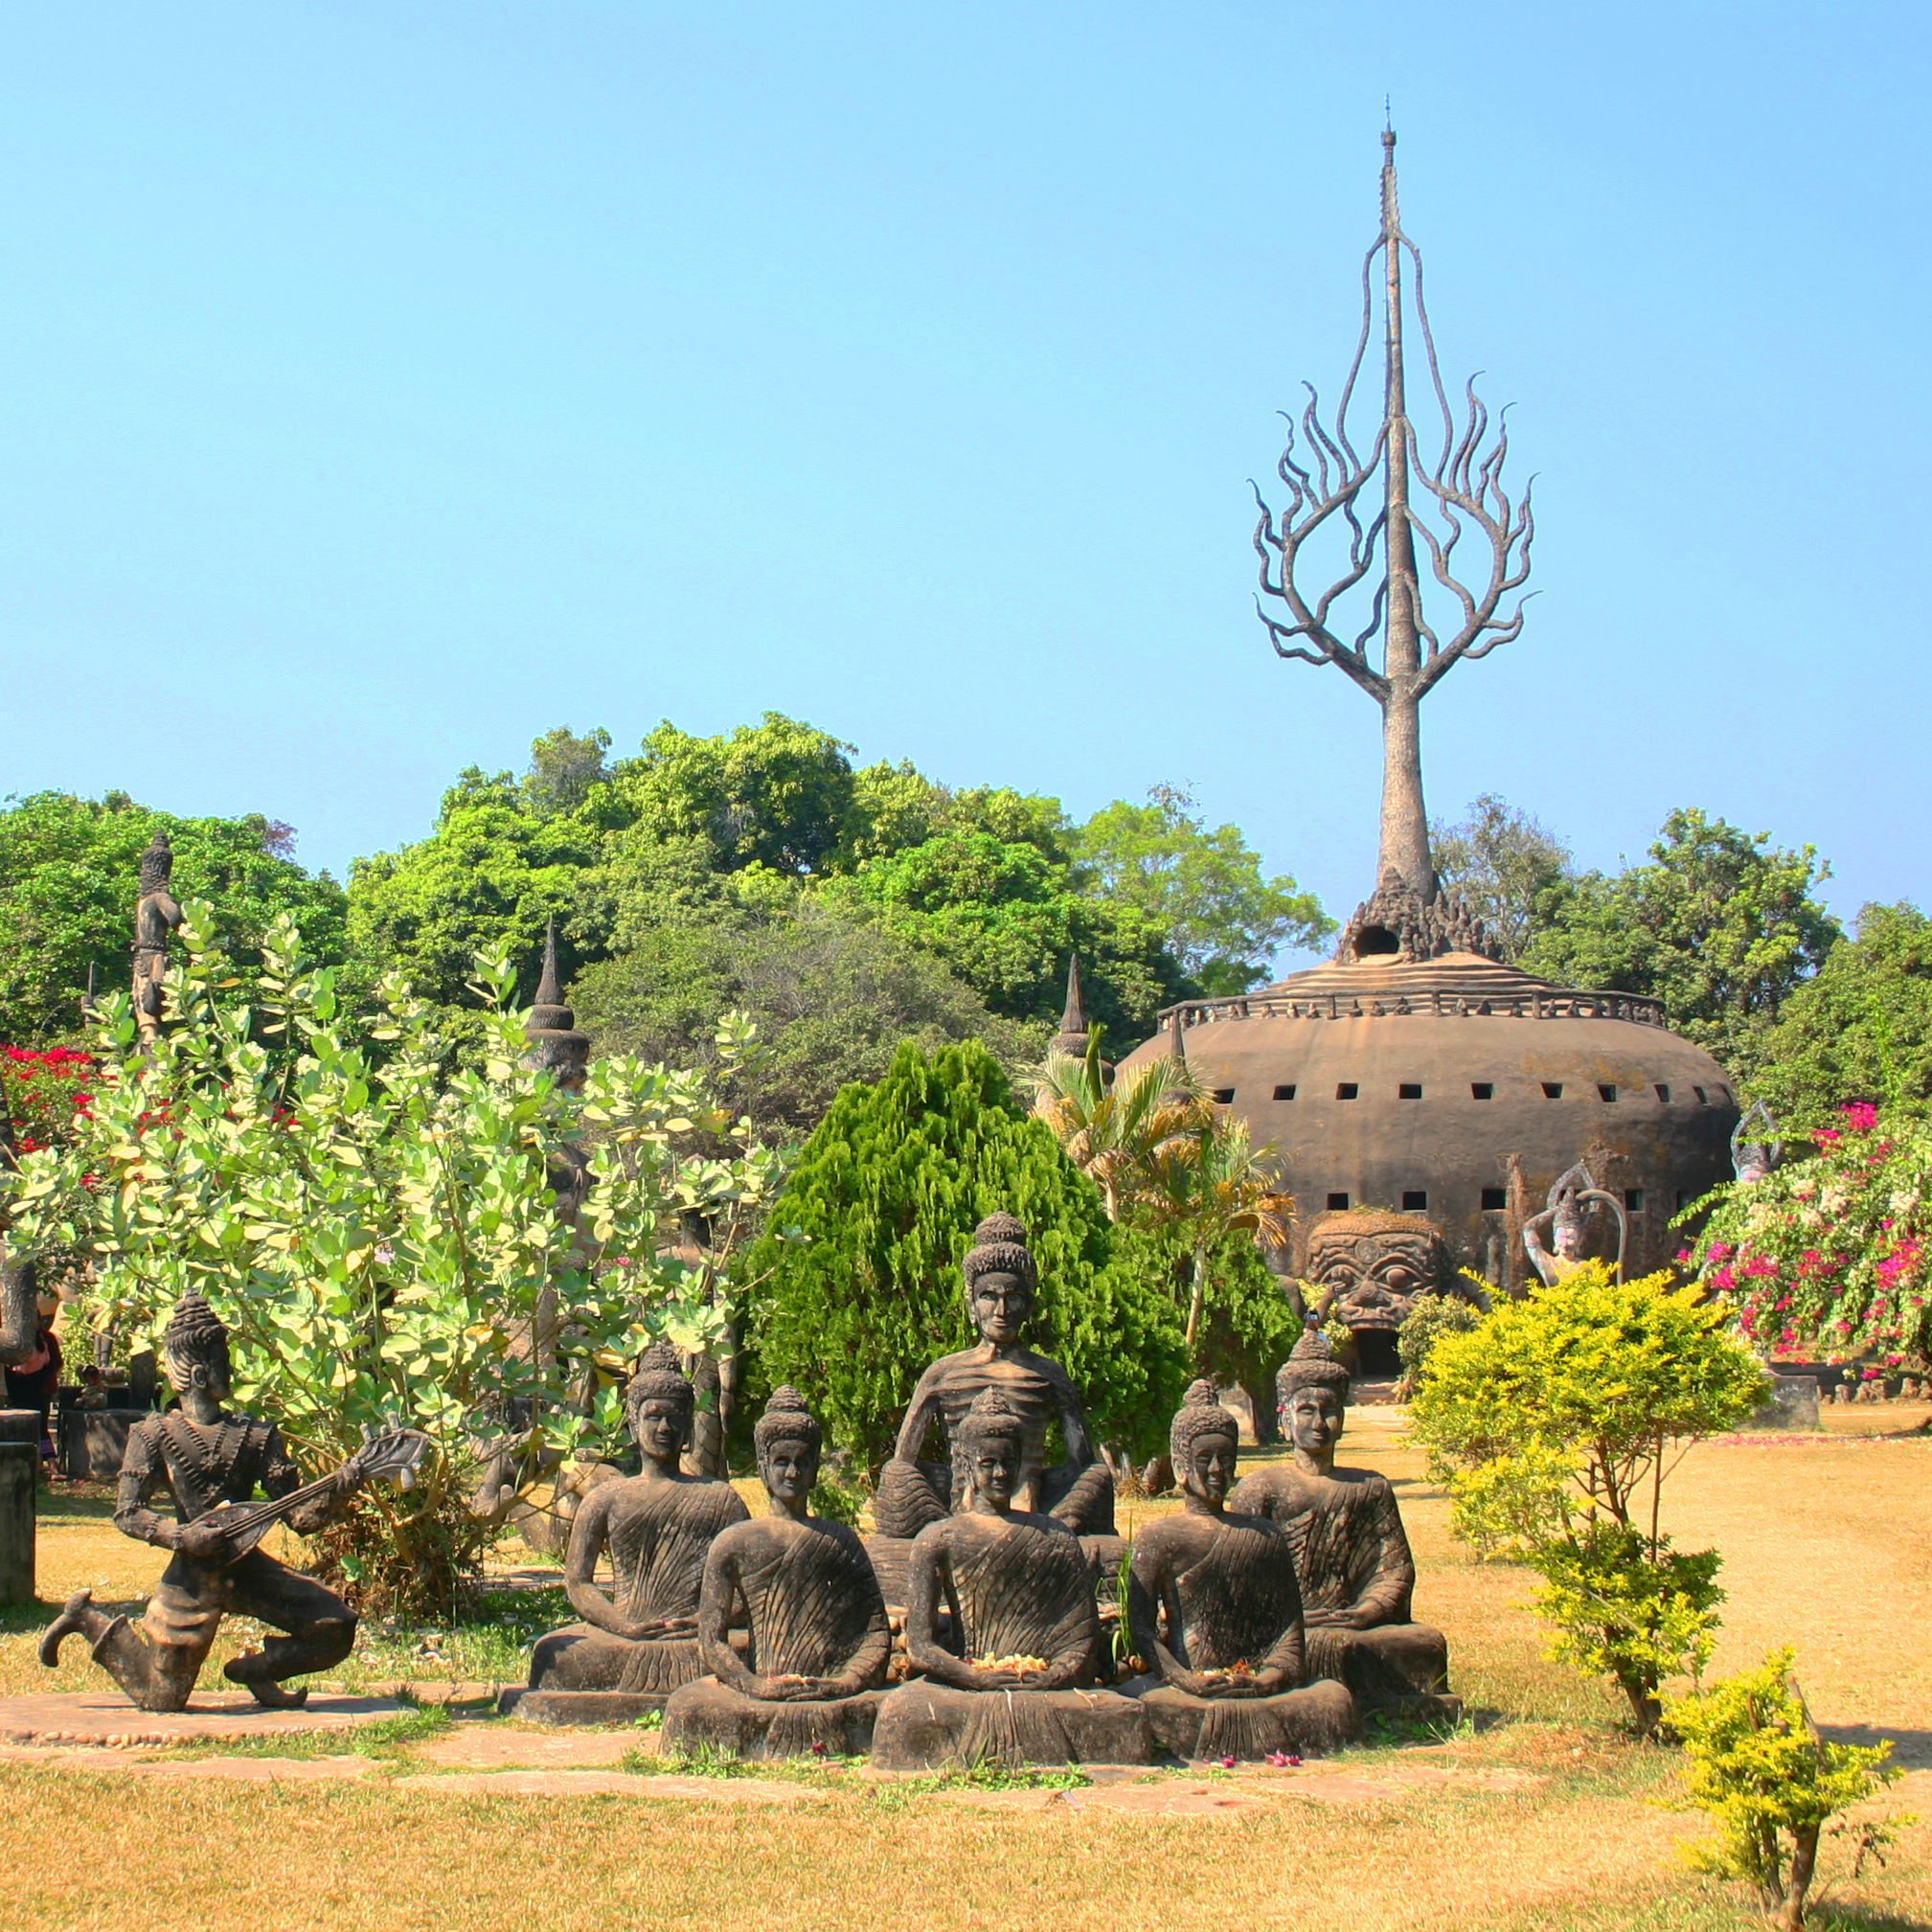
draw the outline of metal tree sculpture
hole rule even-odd
[[[1393,131],[1384,131],[1380,233],[1363,261],[1363,326],[1331,427],[1323,425],[1314,386],[1300,419],[1300,457],[1294,418],[1277,471],[1290,495],[1278,517],[1255,489],[1261,514],[1254,534],[1262,591],[1291,621],[1283,621],[1258,597],[1257,605],[1276,651],[1283,657],[1336,666],[1376,701],[1383,715],[1384,762],[1377,892],[1400,890],[1425,912],[1438,900],[1421,784],[1419,717],[1421,700],[1457,661],[1479,658],[1521,633],[1524,601],[1503,609],[1528,578],[1534,528],[1529,487],[1513,501],[1501,482],[1510,443],[1500,415],[1490,441],[1489,410],[1466,384],[1466,414],[1459,429],[1444,391],[1422,297],[1421,258],[1398,220]],[[1424,456],[1406,408],[1403,352],[1402,257],[1413,262],[1415,307],[1443,427],[1442,448],[1433,465]],[[1377,256],[1383,257],[1386,312],[1385,410],[1375,441],[1365,456],[1351,442],[1347,420],[1374,321],[1373,277]],[[1348,527],[1347,565],[1318,595],[1296,580],[1307,544],[1331,523]],[[1454,631],[1443,637],[1424,618],[1417,564],[1418,544],[1429,554],[1434,577],[1458,606]],[[1456,547],[1471,525],[1489,547],[1489,571],[1480,590],[1467,589],[1452,571]],[[1381,561],[1366,623],[1351,643],[1331,621],[1336,605],[1369,579]],[[1382,507],[1365,520],[1362,498],[1379,468],[1383,483]],[[1442,529],[1431,525],[1411,502],[1412,482],[1434,503]],[[1372,665],[1365,648],[1379,627],[1383,636],[1382,666]]]

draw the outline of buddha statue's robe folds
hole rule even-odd
[[[795,1388],[776,1389],[754,1431],[760,1473],[770,1503],[766,1517],[727,1527],[713,1543],[705,1562],[698,1610],[698,1641],[708,1675],[674,1692],[665,1712],[664,1743],[674,1752],[705,1746],[744,1758],[782,1758],[806,1752],[855,1756],[869,1749],[890,1654],[890,1629],[876,1576],[856,1534],[839,1523],[812,1516],[807,1506],[820,1468],[823,1430]]]
[[[692,1389],[670,1347],[660,1342],[648,1351],[626,1392],[630,1423],[645,1463],[642,1474],[606,1483],[589,1492],[574,1518],[565,1567],[565,1592],[581,1621],[546,1634],[534,1648],[529,1688],[513,1705],[518,1716],[553,1722],[615,1722],[661,1708],[671,1691],[702,1674],[696,1615],[706,1557],[718,1533],[748,1518],[745,1506],[727,1482],[680,1474],[677,1458],[689,1438],[693,1403]],[[596,1582],[599,1562],[607,1554],[614,1581],[608,1595]]]
[[[1398,1709],[1440,1718],[1460,1715],[1460,1704],[1447,1694],[1447,1644],[1442,1632],[1412,1618],[1415,1567],[1394,1492],[1387,1479],[1373,1471],[1335,1467],[1332,1448],[1341,1432],[1349,1377],[1317,1330],[1308,1330],[1278,1376],[1284,1428],[1294,1447],[1294,1461],[1248,1474],[1230,1492],[1229,1510],[1270,1519],[1285,1533],[1293,1551],[1303,1607],[1307,1673],[1345,1682],[1363,1710]]]
[[[907,1565],[906,1657],[920,1676],[887,1694],[875,1730],[875,1759],[884,1768],[916,1769],[995,1762],[1011,1765],[1150,1762],[1152,1744],[1139,1702],[1098,1685],[1104,1660],[1091,1571],[1079,1538],[1057,1518],[1010,1507],[1020,1477],[1022,1430],[1000,1396],[991,1390],[980,1396],[961,1429],[968,1489],[962,1512],[926,1527],[914,1541]],[[942,1603],[951,1612],[951,1641],[943,1643],[938,1625]]]
[[[1020,1338],[1036,1298],[1036,1270],[1021,1226],[1011,1215],[995,1214],[981,1221],[963,1265],[967,1308],[981,1339],[933,1363],[919,1379],[891,1457],[881,1472],[875,1502],[875,1526],[884,1537],[908,1538],[960,1508],[966,1486],[960,1444],[960,1427],[978,1398],[997,1392],[1021,1434],[1021,1470],[1012,1507],[1021,1512],[1048,1512],[1080,1534],[1109,1536],[1113,1530],[1113,1485],[1110,1471],[1095,1456],[1080,1398],[1060,1364],[1022,1345]],[[938,1463],[920,1459],[936,1422],[943,1434],[948,1458]],[[1045,1463],[1049,1431],[1057,1424],[1066,1454],[1057,1466]]]
[[[719,1534],[707,1558],[698,1616],[700,1650],[708,1675],[678,1689],[667,1704],[663,1731],[665,1748],[689,1751],[704,1745],[746,1758],[781,1758],[811,1753],[860,1755],[869,1752],[890,1655],[890,1630],[878,1584],[858,1535],[842,1524],[816,1518],[794,1520],[776,1515],[732,1526]],[[742,1656],[729,1640],[734,1626],[746,1635]]]
[[[1274,1752],[1319,1756],[1361,1735],[1354,1698],[1339,1680],[1308,1681],[1293,1551],[1284,1531],[1265,1518],[1230,1512],[1214,1517],[1176,1515],[1154,1523],[1134,1539],[1129,1605],[1136,1650],[1154,1670],[1126,1688],[1140,1695],[1156,1741],[1182,1758],[1260,1760]]]

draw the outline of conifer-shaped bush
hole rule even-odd
[[[973,1340],[959,1269],[978,1219],[998,1209],[1011,1211],[1026,1227],[1039,1272],[1039,1298],[1027,1341],[1063,1365],[1082,1398],[1096,1440],[1131,1452],[1149,1451],[1163,1437],[1187,1375],[1180,1321],[1171,1300],[1117,1258],[1100,1193],[1066,1158],[1047,1125],[1022,1112],[996,1059],[975,1041],[925,1054],[903,1046],[881,1081],[846,1087],[808,1139],[773,1208],[768,1231],[744,1256],[750,1334],[763,1383],[789,1382],[804,1392],[833,1442],[869,1473],[884,1463],[919,1375],[938,1356]]]

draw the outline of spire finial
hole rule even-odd
[[[1058,1032],[1052,1044],[1054,1049],[1071,1057],[1080,1058],[1086,1054],[1090,1032],[1084,1011],[1078,954],[1069,954],[1065,1002]]]
[[[557,972],[556,921],[554,913],[548,919],[541,972],[534,1002],[535,1006],[555,1008],[563,1006]]]

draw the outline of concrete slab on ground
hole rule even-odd
[[[349,1731],[362,1724],[400,1714],[407,1707],[393,1698],[313,1694],[305,1709],[288,1711],[260,1708],[246,1692],[197,1693],[187,1710],[177,1713],[142,1713],[118,1692],[89,1691],[0,1698],[0,1742],[17,1745],[75,1745],[125,1748],[302,1736],[330,1731]]]

